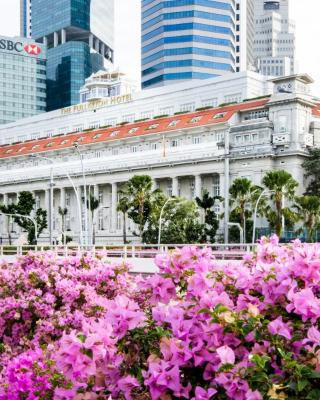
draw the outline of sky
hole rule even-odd
[[[299,72],[307,73],[313,77],[316,82],[313,88],[314,94],[320,96],[320,46],[318,42],[320,38],[320,24],[319,20],[320,10],[320,0],[291,0],[291,18],[296,21],[297,53]],[[140,6],[141,0],[116,0],[115,27],[115,66],[118,67],[132,78],[138,80],[140,79],[140,10]],[[11,36],[19,34],[19,0],[0,0],[0,35],[6,35]]]

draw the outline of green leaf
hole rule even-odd
[[[302,381],[298,381],[297,384],[297,388],[298,392],[302,392],[309,383],[309,381],[305,380],[300,380]]]

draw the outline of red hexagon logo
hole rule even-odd
[[[33,55],[39,55],[41,53],[41,49],[38,45],[34,44],[26,44],[24,47],[24,49],[28,54]]]

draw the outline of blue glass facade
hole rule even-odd
[[[142,88],[169,84],[175,81],[190,79],[204,79],[217,76],[235,71],[235,0],[229,0],[216,1],[212,0],[171,0],[167,1],[155,0],[142,0]]]
[[[32,37],[38,41],[46,43],[48,47],[47,72],[47,111],[65,107],[79,103],[80,99],[79,92],[85,81],[90,75],[104,68],[104,60],[113,61],[113,35],[114,13],[114,0],[32,0]]]
[[[69,42],[48,50],[47,57],[47,110],[53,110],[71,105],[79,103],[79,89],[87,77],[103,68],[103,58],[101,55],[90,53],[90,48],[86,43],[76,42]]]

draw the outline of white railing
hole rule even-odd
[[[223,260],[239,260],[243,258],[244,254],[254,251],[257,245],[247,244],[203,244],[199,245],[173,244],[161,244],[160,246],[154,245],[129,245],[123,246],[119,245],[97,246],[91,246],[83,247],[75,245],[69,246],[61,246],[57,245],[53,246],[45,245],[4,245],[0,246],[0,257],[11,256],[18,256],[27,255],[30,251],[35,252],[39,252],[50,251],[54,253],[58,256],[72,256],[81,253],[90,253],[94,255],[103,255],[109,258],[135,259],[140,258],[153,258],[158,254],[167,252],[187,246],[195,246],[203,248],[207,247],[211,248],[216,259]]]

